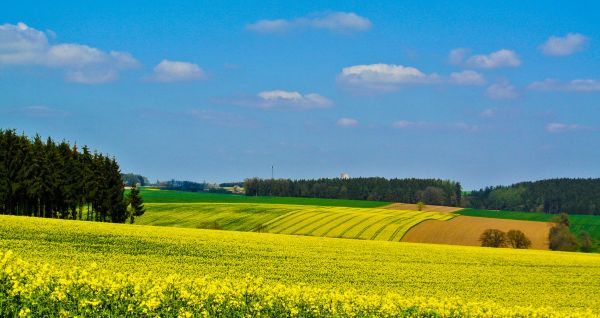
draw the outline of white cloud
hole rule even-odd
[[[551,123],[550,123],[546,125],[546,131],[552,133],[561,133],[575,131],[577,131],[594,130],[589,127],[583,126],[576,124]]]
[[[595,92],[600,91],[600,80],[588,79],[577,79],[566,82],[561,81],[556,79],[547,79],[543,81],[538,81],[533,83],[529,85],[529,88],[534,90],[549,91],[557,91],[580,92]]]
[[[497,113],[497,109],[493,108],[488,108],[481,112],[480,115],[481,117],[490,118],[495,117]]]
[[[86,84],[97,84],[110,82],[116,80],[118,77],[118,71],[111,69],[95,69],[91,70],[70,70],[66,72],[66,79],[71,82]]]
[[[368,19],[351,12],[331,12],[329,13],[319,13],[293,19],[289,20],[282,19],[270,20],[260,20],[245,27],[249,30],[260,33],[280,33],[296,29],[324,29],[336,32],[357,32],[369,30],[372,24]]]
[[[485,78],[480,74],[474,71],[468,70],[452,73],[448,76],[442,76],[435,73],[427,74],[414,67],[399,65],[378,63],[378,64],[357,65],[343,68],[341,72],[337,77],[338,82],[346,86],[376,92],[387,92],[395,90],[404,85],[419,84],[440,84],[471,85],[481,85],[485,84]]]
[[[264,91],[260,92],[254,96],[234,98],[218,99],[215,101],[222,103],[245,107],[256,108],[268,110],[306,110],[333,107],[334,103],[329,99],[316,93],[312,93],[302,94],[296,91],[276,90],[269,91]]]
[[[150,79],[159,82],[174,82],[181,81],[200,80],[206,78],[204,71],[196,64],[187,62],[178,61],[162,60],[159,64],[154,67],[154,73]]]
[[[337,125],[343,127],[354,127],[358,125],[358,121],[356,119],[348,118],[341,118],[337,121]]]
[[[461,72],[454,72],[450,74],[449,82],[453,84],[462,85],[482,85],[486,83],[485,78],[480,73],[470,70],[466,70]]]
[[[466,57],[470,52],[470,50],[465,48],[456,48],[452,50],[451,50],[448,57],[448,61],[450,64],[457,65],[462,63]]]
[[[544,54],[548,55],[557,56],[565,56],[570,55],[583,50],[588,42],[588,38],[583,35],[579,33],[569,33],[563,37],[551,36],[545,43],[540,46],[540,48]]]
[[[430,126],[430,124],[423,122],[415,122],[404,120],[395,121],[392,125],[393,128],[400,129],[417,128],[421,128],[425,127]]]
[[[400,120],[393,123],[392,127],[396,129],[408,130],[411,129],[419,129],[442,130],[446,130],[471,131],[475,131],[479,130],[479,127],[475,125],[472,125],[461,122],[457,123],[443,123],[421,122],[416,122],[405,120]]]
[[[466,61],[467,64],[473,67],[489,69],[495,68],[508,67],[516,67],[521,65],[521,61],[515,52],[510,50],[504,49],[485,55],[476,55],[469,57]]]
[[[66,43],[50,44],[46,33],[39,31],[20,22],[16,25],[8,24],[0,25],[0,65],[34,65],[62,69],[66,71],[66,80],[74,82],[90,84],[109,82],[117,79],[121,70],[137,67],[139,63],[129,53],[114,51],[107,53],[99,49],[85,45],[72,43]]]
[[[315,93],[302,94],[295,91],[274,90],[272,91],[266,91],[260,92],[257,96],[260,102],[258,107],[267,109],[272,108],[297,108],[301,109],[322,108],[332,107],[333,103],[332,101],[325,97]]]
[[[346,85],[365,88],[368,89],[385,91],[392,90],[403,84],[425,84],[435,82],[439,80],[439,76],[435,74],[426,75],[416,68],[407,66],[390,64],[380,64],[358,65],[343,68],[341,74],[338,75],[338,81]]]
[[[489,86],[486,91],[486,95],[490,98],[495,99],[513,99],[518,97],[519,95],[515,87],[507,81],[503,81],[505,82],[496,83]]]

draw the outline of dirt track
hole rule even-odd
[[[548,233],[552,223],[529,221],[511,220],[479,217],[463,216],[459,216],[449,221],[428,220],[421,223],[409,230],[402,239],[403,242],[411,242],[476,246],[480,246],[479,237],[486,229],[494,228],[504,231],[515,229],[523,231],[532,243],[531,249],[548,249]]]
[[[456,207],[443,206],[431,205],[425,205],[422,211],[433,212],[453,212],[457,211],[462,210],[462,208]],[[394,203],[380,208],[384,209],[399,210],[407,210],[418,211],[418,208],[416,204],[398,203]]]

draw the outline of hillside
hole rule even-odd
[[[373,240],[380,240],[399,241],[411,227],[425,220],[447,220],[453,218],[453,214],[446,213],[393,210],[370,208],[357,208],[322,206],[267,204],[227,203],[148,203],[146,207],[147,211],[144,215],[136,220],[136,224],[150,225],[188,227],[244,231],[257,231],[273,233]]]
[[[552,222],[556,215],[557,214],[553,214],[530,212],[500,211],[474,209],[464,209],[457,213],[461,215],[499,219],[523,220],[545,222]],[[583,231],[587,231],[596,242],[595,250],[600,252],[600,216],[596,215],[580,215],[574,214],[569,216],[570,222],[571,223],[570,228],[577,236]]]
[[[486,229],[495,228],[506,231],[516,229],[523,231],[532,241],[532,249],[547,249],[550,215],[513,214],[524,219],[506,220],[502,218],[491,218],[471,217],[486,213],[486,211],[439,206],[426,205],[423,212],[416,211],[417,206],[413,204],[387,203],[379,208],[369,208],[364,205],[378,202],[347,200],[265,197],[250,197],[231,195],[154,190],[143,190],[143,196],[151,202],[159,201],[164,203],[146,203],[147,213],[136,220],[136,224],[244,231],[257,231],[281,234],[305,235],[373,240],[405,241],[419,243],[429,243],[480,246],[479,237]],[[582,217],[580,225],[590,227],[592,223],[587,223]],[[358,205],[363,207],[340,207],[344,205]],[[281,204],[277,202],[292,202],[295,204]],[[492,210],[487,216],[497,215]],[[532,216],[531,222],[527,220],[526,216]],[[255,203],[239,203],[245,200]],[[306,205],[309,203],[316,203],[322,205]],[[458,213],[462,216],[454,218]]]
[[[74,273],[74,266],[88,270],[88,278],[106,272],[96,283],[96,288],[100,288],[103,281],[118,278],[145,281],[151,276],[154,280],[166,280],[168,276],[172,285],[183,284],[185,278],[201,278],[208,275],[215,279],[247,280],[247,275],[263,278],[266,284],[279,283],[292,288],[304,283],[306,287],[377,295],[392,292],[402,297],[396,304],[422,301],[423,306],[436,303],[425,299],[447,300],[447,306],[464,306],[480,312],[471,316],[483,316],[482,309],[497,305],[504,307],[514,315],[524,309],[510,309],[517,305],[530,308],[551,307],[572,314],[587,309],[600,314],[600,299],[596,296],[598,292],[598,273],[600,269],[600,255],[592,254],[503,249],[336,239],[255,233],[128,225],[7,216],[0,216],[0,251],[12,250],[19,256],[33,264],[42,263]],[[543,309],[546,313],[555,311],[551,309]]]
[[[515,229],[522,231],[532,242],[530,249],[548,249],[549,243],[548,238],[549,230],[552,225],[552,223],[531,221],[501,219],[466,216],[458,216],[449,221],[445,222],[434,220],[427,220],[415,226],[403,237],[402,241],[407,242],[444,244],[475,246],[481,246],[479,239],[482,233],[487,229],[498,229],[505,232]]]
[[[357,200],[329,199],[315,198],[283,197],[257,196],[250,196],[231,194],[225,194],[202,192],[189,192],[165,190],[141,189],[141,194],[145,202],[150,203],[198,203],[202,202],[225,203],[236,203],[281,204],[307,205],[328,206],[356,207],[373,208],[385,206],[391,204],[388,202]]]

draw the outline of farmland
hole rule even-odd
[[[483,210],[475,209],[464,209],[456,213],[462,215],[501,219],[524,220],[546,222],[551,222],[557,215],[544,213],[526,212],[502,211]],[[570,223],[570,229],[577,235],[584,231],[588,232],[593,239],[597,241],[596,250],[600,250],[600,216],[594,215],[569,215]]]
[[[319,206],[297,205],[230,203],[173,203],[161,204],[149,203],[146,214],[137,220],[137,224],[207,228],[243,231],[260,231],[273,233],[373,240],[399,241],[406,232],[413,226],[425,220],[449,220],[455,215],[447,213],[392,210],[368,208],[329,207]]]
[[[220,291],[225,299],[240,300],[234,284],[243,284],[253,298],[269,309],[268,290],[279,290],[282,297],[276,299],[298,305],[310,301],[323,303],[334,299],[348,304],[347,308],[364,309],[370,301],[379,304],[377,308],[393,313],[393,304],[420,306],[446,313],[438,316],[450,316],[449,308],[455,308],[454,316],[483,316],[486,308],[497,314],[530,316],[541,307],[554,307],[542,311],[562,317],[588,309],[600,314],[600,300],[596,296],[600,289],[600,255],[590,254],[435,245],[356,240],[341,240],[318,237],[130,225],[125,225],[6,216],[0,216],[0,251],[12,250],[19,257],[28,261],[28,265],[12,266],[14,272],[22,268],[30,270],[22,276],[41,275],[37,281],[41,294],[46,284],[43,277],[76,275],[75,266],[86,270],[86,279],[79,278],[77,288],[86,289],[86,297],[104,295],[102,299],[79,297],[81,301],[99,302],[94,308],[101,310],[103,304],[110,303],[110,294],[91,292],[108,288],[118,295],[125,290],[139,290],[134,294],[129,293],[123,306],[131,303],[134,308],[158,308],[163,300],[174,306],[186,306],[184,293],[200,296]],[[190,289],[194,280],[205,281],[206,290]],[[59,293],[54,295],[52,305],[61,304]],[[69,286],[66,278],[58,285],[51,286]],[[166,286],[178,289],[178,293],[169,292]],[[63,308],[93,308],[93,303],[88,306]],[[46,263],[49,267],[39,267],[38,263]],[[163,292],[170,297],[158,297]]]
[[[536,249],[548,249],[548,236],[551,223],[531,221],[487,218],[468,216],[458,216],[446,222],[435,220],[429,220],[421,223],[414,227],[403,237],[403,241],[410,242],[448,244],[475,246],[480,246],[481,242],[479,240],[481,233],[490,228],[501,230],[505,232],[514,229],[521,230],[532,242],[531,248]]]
[[[371,208],[380,207],[391,204],[388,202],[357,200],[331,199],[317,198],[287,197],[257,196],[250,196],[230,194],[225,194],[201,192],[188,192],[178,191],[160,190],[142,189],[141,194],[146,203],[249,203],[282,204],[307,205],[328,206],[357,207]]]

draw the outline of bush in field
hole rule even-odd
[[[503,231],[496,229],[486,229],[482,234],[479,239],[482,247],[507,247],[507,239],[506,235]]]
[[[592,241],[590,236],[588,232],[583,231],[583,232],[580,233],[580,250],[583,252],[591,252],[592,248]]]
[[[557,224],[550,229],[549,236],[549,247],[551,250],[566,251],[576,251],[578,248],[578,244],[577,239],[573,233],[569,230],[570,221],[567,213],[562,213],[554,219]]]
[[[569,217],[567,213],[561,213],[552,220],[559,225],[564,225],[562,226],[569,227],[570,225],[570,221]]]
[[[576,251],[578,248],[578,243],[576,237],[570,232],[569,228],[563,225],[562,223],[551,228],[549,234],[549,247],[551,250],[564,251]]]
[[[522,249],[526,249],[530,247],[531,246],[531,242],[523,232],[519,230],[511,230],[507,232],[506,236],[509,247],[510,246],[514,248]]]

